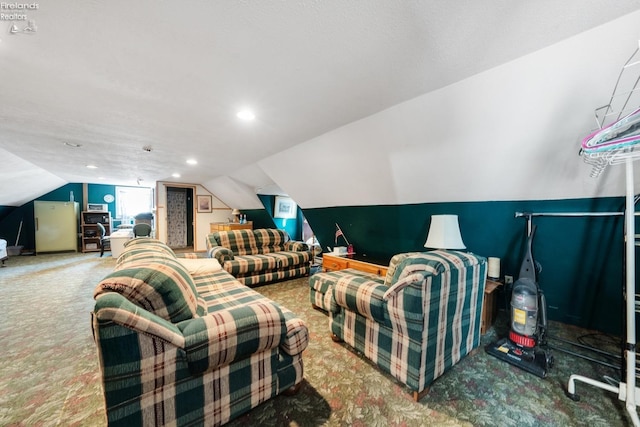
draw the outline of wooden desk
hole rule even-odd
[[[322,255],[323,261],[322,266],[324,271],[335,271],[350,268],[369,273],[376,274],[382,276],[386,276],[388,267],[388,263],[385,265],[379,264],[374,261],[369,261],[364,257],[356,255],[339,255],[328,253]]]
[[[503,284],[501,283],[487,278],[484,294],[484,301],[481,319],[481,335],[484,335],[493,324],[497,311],[497,295],[495,291]]]
[[[245,229],[253,229],[253,222],[248,220],[245,224],[237,223],[228,223],[230,222],[222,223],[210,223],[210,233],[221,231],[225,231]]]

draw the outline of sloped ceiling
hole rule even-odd
[[[288,192],[302,207],[515,198],[591,197],[617,191],[615,171],[598,184],[582,184],[584,167],[568,165],[567,155],[558,156],[546,144],[560,145],[576,154],[578,137],[590,129],[593,109],[606,101],[622,63],[638,44],[639,1],[470,1],[275,1],[253,2],[191,1],[60,1],[39,3],[36,10],[1,10],[25,15],[26,20],[0,21],[0,100],[0,205],[19,205],[67,182],[153,185],[156,180],[203,184],[230,206],[244,208],[260,207],[255,191]],[[251,107],[258,117],[251,123],[240,122],[234,115],[243,107]],[[23,31],[33,19],[36,33]],[[534,190],[522,193],[523,183],[533,184]],[[189,157],[199,160],[194,167],[184,163]],[[341,191],[319,190],[342,185]],[[412,182],[425,182],[417,192]],[[13,23],[19,32],[8,33]]]

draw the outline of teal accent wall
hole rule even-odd
[[[20,227],[20,223],[22,220],[22,227],[19,238],[18,245],[22,245],[26,250],[31,250],[35,249],[35,231],[34,208],[33,200],[23,205],[14,209],[0,221],[0,237],[6,239],[9,246],[15,245]],[[82,193],[83,184],[77,183],[69,183],[41,196],[35,200],[44,201],[70,201],[71,192],[73,192],[74,201],[79,203],[79,206],[83,206]]]
[[[574,212],[623,211],[624,198],[602,198],[547,201],[513,201],[446,203],[431,203],[407,205],[364,206],[305,209],[304,213],[324,250],[333,247],[337,222],[357,253],[365,254],[373,258],[385,258],[401,252],[429,250],[423,247],[427,236],[431,214],[458,214],[463,239],[469,251],[488,257],[493,256],[501,258],[502,275],[518,276],[526,241],[526,219],[515,217],[515,212]],[[549,319],[617,334],[622,332],[623,311],[622,288],[624,277],[624,259],[623,216],[611,217],[534,217],[533,221],[538,227],[533,245],[534,258],[543,267],[537,279],[547,298]],[[506,301],[506,292],[501,292],[498,297],[504,307]],[[345,245],[340,239],[338,245]]]
[[[277,228],[275,223],[273,219],[265,209],[252,209],[250,210],[242,210],[243,215],[246,215],[248,221],[253,221],[253,225],[254,229],[261,228]]]
[[[295,219],[288,219],[274,218],[273,215],[276,196],[270,195],[265,195],[257,194],[258,197],[265,207],[265,211],[271,219],[272,224],[271,227],[275,227],[282,230],[285,230],[289,235],[292,240],[301,240],[302,238],[303,215],[301,209],[297,206],[297,215]],[[262,228],[257,226],[254,221],[254,228]],[[268,226],[263,228],[269,228]]]
[[[14,206],[0,206],[0,221],[1,221],[6,217],[14,210],[17,208]]]
[[[109,194],[115,197],[115,192],[116,186],[112,185],[100,184],[88,184],[87,193],[87,203],[107,204],[104,200],[105,195]],[[108,209],[111,213],[111,217],[114,218],[116,211],[115,199],[114,202],[108,203]]]
[[[81,211],[84,205],[83,194],[83,183],[69,183],[41,196],[36,199],[18,207],[12,207],[0,208],[0,238],[7,240],[9,246],[15,245],[17,236],[21,220],[23,223],[19,243],[27,249],[35,249],[35,241],[34,201],[70,201],[72,191],[74,201],[79,203]],[[115,195],[115,185],[87,184],[87,190],[88,202],[95,203],[105,203],[103,197],[107,194]],[[112,217],[115,215],[115,202],[108,204]]]
[[[493,256],[501,258],[502,276],[508,274],[517,279],[526,241],[526,219],[515,217],[515,212],[621,212],[624,207],[624,198],[600,198],[545,201],[498,201],[369,206],[349,206],[305,209],[304,213],[324,251],[333,246],[337,222],[357,252],[375,258],[387,258],[396,253],[411,251],[423,251],[431,216],[435,214],[458,214],[463,239],[469,251],[488,257]],[[538,280],[547,298],[550,319],[619,335],[623,333],[624,234],[622,216],[602,217],[544,217],[534,217],[533,221],[538,227],[533,246],[534,257],[542,267]],[[35,247],[33,201],[19,207],[5,207],[0,210],[0,236],[14,246],[20,221],[24,221],[19,243],[29,250]],[[253,220],[255,228],[283,228],[296,240],[301,238],[303,216],[301,210],[296,220],[288,220],[286,224],[272,217],[275,196],[258,195],[266,209],[243,210],[249,220]],[[74,199],[82,205],[82,184],[66,184],[36,200],[68,201],[70,191],[74,191]],[[115,186],[91,184],[87,187],[89,202],[103,203],[104,194],[114,194]],[[506,306],[507,292],[501,291],[498,296],[502,307]],[[109,210],[115,214],[115,203],[110,203]],[[636,255],[636,264],[640,267],[640,259]]]

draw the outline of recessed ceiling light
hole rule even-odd
[[[87,168],[91,169],[95,169],[99,168],[97,166],[92,164],[90,164],[86,165]]]
[[[192,165],[196,165],[198,163],[197,160],[193,159],[188,159],[186,162],[187,164]]]
[[[173,172],[172,177],[176,178],[180,178],[182,176],[178,173],[174,173]]]
[[[238,118],[245,121],[250,121],[254,120],[256,116],[255,115],[251,110],[246,109],[238,112],[237,115]]]

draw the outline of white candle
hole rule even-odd
[[[500,258],[494,257],[489,257],[488,260],[488,277],[494,279],[498,279],[500,276]]]

